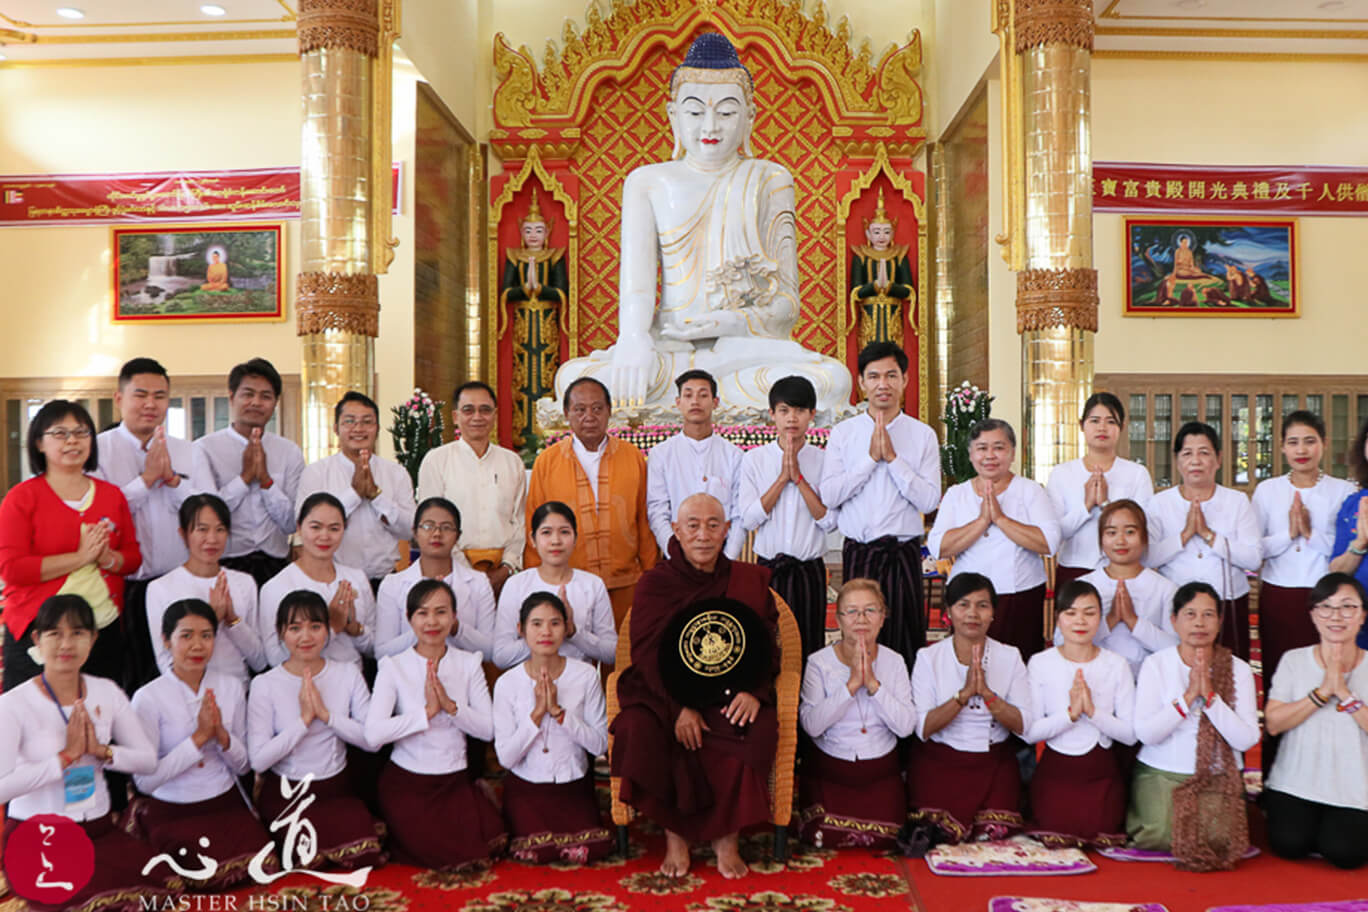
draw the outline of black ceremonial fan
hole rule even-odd
[[[663,682],[671,698],[681,705],[699,709],[726,703],[738,692],[753,690],[763,682],[771,667],[772,647],[770,634],[764,622],[749,606],[735,599],[720,597],[697,601],[679,611],[666,626],[659,650],[659,667]]]

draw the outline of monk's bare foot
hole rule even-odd
[[[748,874],[748,868],[739,853],[738,834],[734,833],[716,840],[712,844],[717,860],[717,868],[725,879],[738,879]]]
[[[688,842],[678,834],[666,830],[666,853],[659,870],[665,877],[680,878],[688,873],[691,860]]]

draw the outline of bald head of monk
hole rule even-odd
[[[697,569],[707,572],[714,570],[728,535],[729,527],[723,505],[716,497],[706,493],[698,493],[685,498],[679,505],[672,528],[687,560]]]

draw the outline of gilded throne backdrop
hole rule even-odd
[[[853,363],[858,336],[848,301],[849,236],[860,236],[860,220],[874,211],[876,184],[885,188],[888,211],[899,220],[899,243],[911,243],[914,281],[925,275],[924,175],[913,164],[921,142],[920,37],[915,31],[904,45],[888,48],[876,62],[868,39],[853,53],[844,19],[832,31],[820,6],[809,16],[792,0],[743,0],[696,3],[686,0],[641,0],[635,4],[613,3],[613,15],[601,20],[592,11],[582,35],[568,23],[560,43],[549,41],[539,67],[526,47],[513,51],[499,34],[493,51],[498,75],[491,142],[505,169],[491,179],[490,264],[502,263],[506,251],[520,245],[519,223],[537,186],[541,210],[557,218],[549,243],[565,247],[570,289],[558,351],[540,355],[560,361],[611,345],[616,340],[621,190],[626,173],[641,165],[669,159],[672,145],[665,109],[670,75],[696,34],[714,29],[730,37],[753,74],[758,115],[752,135],[755,155],[785,164],[794,175],[802,310],[793,338],[813,350]],[[496,345],[499,394],[513,397],[514,413],[499,433],[517,445],[529,401],[518,393],[527,376],[518,359],[517,321],[512,313],[495,313],[488,322],[491,348]],[[916,388],[908,393],[909,411],[925,414],[925,314],[919,306],[903,340],[918,370]],[[492,286],[486,299],[499,309],[500,289]]]

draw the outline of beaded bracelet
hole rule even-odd
[[[1342,703],[1337,707],[1337,711],[1351,714],[1356,712],[1364,706],[1364,703],[1356,697],[1346,703]]]
[[[1322,708],[1327,705],[1327,700],[1320,696],[1317,688],[1312,688],[1312,689],[1307,696],[1317,708]]]

